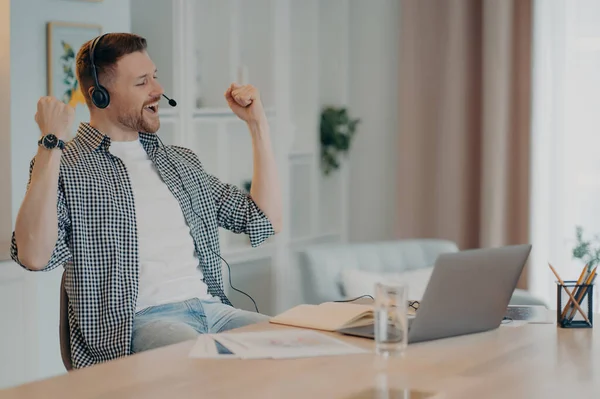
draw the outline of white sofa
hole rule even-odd
[[[319,244],[308,247],[302,253],[303,260],[300,266],[302,290],[304,303],[318,304],[327,301],[347,299],[361,295],[372,294],[374,286],[373,281],[384,275],[391,274],[400,275],[409,282],[409,298],[420,299],[436,260],[439,254],[458,251],[456,244],[450,241],[431,239],[416,239],[381,242],[333,244]],[[540,305],[547,306],[544,302],[521,289],[516,289],[509,303],[523,305]]]

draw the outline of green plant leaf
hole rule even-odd
[[[600,262],[600,235],[595,235],[592,241],[584,239],[584,232],[582,226],[576,226],[575,231],[576,243],[572,250],[572,257],[576,259],[580,259],[588,264],[589,269]]]
[[[321,148],[321,161],[323,170],[326,175],[339,168],[340,164],[337,157],[344,155],[350,150],[352,139],[354,137],[359,119],[352,120],[349,116],[346,108],[326,107],[321,112],[320,132]]]
[[[72,91],[71,89],[67,89],[64,94],[63,97],[63,102],[68,104],[71,99],[72,95]]]

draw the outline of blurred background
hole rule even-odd
[[[103,32],[132,32],[145,36],[166,94],[179,102],[175,109],[162,102],[160,135],[165,143],[183,145],[196,151],[210,173],[248,190],[252,173],[251,141],[244,124],[230,114],[222,94],[232,81],[257,85],[266,104],[283,189],[286,214],[284,231],[258,248],[250,248],[247,238],[222,231],[222,253],[231,265],[233,285],[253,295],[263,313],[273,315],[297,304],[368,293],[370,277],[433,266],[437,252],[532,242],[534,249],[518,286],[523,298],[556,307],[556,286],[548,262],[566,279],[577,279],[584,263],[596,263],[600,257],[600,221],[597,202],[600,191],[600,162],[595,154],[600,140],[597,94],[600,90],[600,2],[593,0],[11,0],[0,0],[0,341],[0,388],[64,373],[58,342],[60,269],[44,273],[27,273],[10,260],[8,249],[14,222],[27,185],[29,163],[36,151],[39,132],[34,120],[37,99],[52,94],[77,107],[77,122],[89,117],[70,72],[79,45]],[[252,302],[229,288],[227,267],[225,288],[236,306],[253,310]],[[414,284],[424,284],[421,275]]]

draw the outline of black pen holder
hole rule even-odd
[[[564,281],[564,285],[557,282],[557,326],[564,328],[593,328],[593,284],[579,284],[575,281]],[[573,301],[565,289],[569,291],[577,302],[580,307],[574,306]]]

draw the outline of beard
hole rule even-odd
[[[133,109],[127,112],[119,114],[117,118],[119,123],[128,128],[137,132],[152,133],[156,133],[160,127],[160,120],[158,116],[158,109],[156,114],[152,114],[145,110],[144,107],[152,102],[147,103],[139,110]]]

